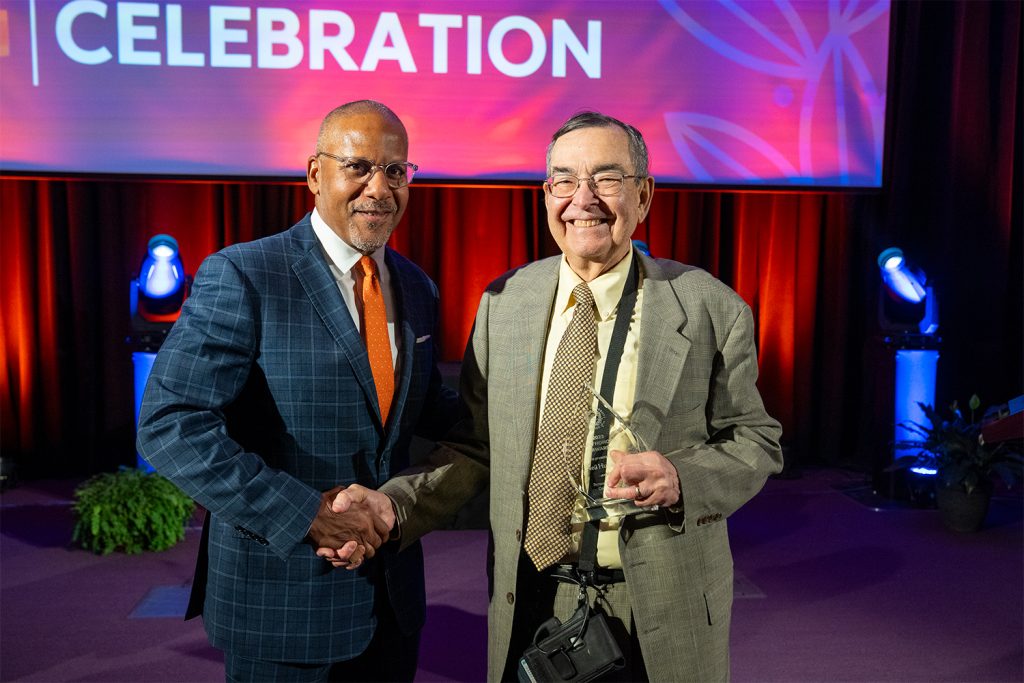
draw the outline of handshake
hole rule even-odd
[[[358,568],[365,559],[372,558],[379,547],[388,540],[395,523],[395,514],[391,499],[386,495],[357,484],[346,486],[338,486],[322,494],[320,507],[308,533],[308,537],[317,548],[316,554],[324,558],[336,567],[343,567],[350,570]]]

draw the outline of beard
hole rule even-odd
[[[353,247],[364,254],[369,254],[375,252],[386,244],[392,233],[397,222],[396,207],[392,202],[370,203],[356,207],[355,211],[370,212],[380,212],[386,214],[380,218],[371,218],[365,215],[360,215],[350,223],[349,238]]]
[[[370,254],[376,251],[385,245],[393,232],[394,226],[389,220],[385,226],[385,221],[377,221],[372,224],[370,229],[355,229],[350,231],[350,236],[351,246],[363,254]]]

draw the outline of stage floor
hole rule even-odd
[[[764,491],[729,520],[737,575],[732,636],[734,681],[1007,681],[1024,681],[1024,542],[1020,496],[1007,494],[994,499],[986,527],[976,534],[957,535],[943,529],[936,511],[907,508],[875,509],[842,492],[860,483],[862,476],[838,470],[816,470],[794,480],[770,480]],[[200,621],[181,622],[182,600],[190,580],[200,532],[193,527],[180,545],[160,554],[98,556],[71,546],[70,494],[75,482],[27,482],[0,494],[0,681],[223,681],[222,655],[207,644]],[[484,677],[486,633],[486,531],[438,531],[424,539],[427,570],[428,613],[417,681],[480,681]]]

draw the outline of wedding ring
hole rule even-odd
[[[641,491],[640,485],[636,485],[635,488],[636,495],[635,499],[639,500],[640,499],[644,497]]]

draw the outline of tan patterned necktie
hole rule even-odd
[[[582,282],[573,291],[576,303],[572,319],[557,347],[549,380],[544,411],[538,431],[528,490],[529,512],[524,549],[538,570],[542,570],[565,556],[570,548],[570,517],[577,493],[568,476],[568,471],[577,476],[581,469],[589,422],[591,395],[597,351],[597,324],[594,312],[594,298],[587,284]]]
[[[382,423],[386,424],[394,391],[394,370],[390,340],[388,332],[386,311],[382,292],[377,274],[377,263],[370,257],[364,255],[359,262],[363,272],[362,286],[363,318],[363,333],[380,408]]]

